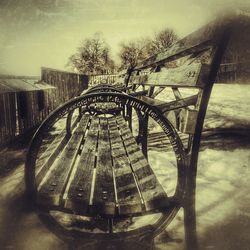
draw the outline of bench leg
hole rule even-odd
[[[185,237],[186,249],[189,250],[199,250],[198,245],[196,227],[196,209],[195,205],[196,177],[191,173],[189,173],[189,177],[187,181],[187,185],[186,194],[183,204],[184,214],[184,219]]]
[[[145,114],[143,118],[142,136],[142,140],[141,143],[142,147],[142,151],[145,157],[148,159],[148,152],[147,148],[148,140],[148,121],[149,117],[148,114]]]
[[[145,158],[148,158],[147,148],[148,138],[148,121],[149,117],[148,114],[144,114],[144,115],[139,111],[137,111],[138,118],[139,122],[139,130],[137,139],[137,143],[140,144],[141,144],[142,150],[143,155],[144,153]]]
[[[132,130],[132,107],[130,106],[127,107],[127,111],[128,125],[131,132]]]

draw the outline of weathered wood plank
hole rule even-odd
[[[158,181],[147,161],[143,155],[139,147],[136,143],[134,138],[121,116],[117,118],[122,138],[130,161],[132,166],[133,171],[136,176],[145,207],[145,211],[149,211],[165,207],[169,204],[169,200],[164,190]]]
[[[160,100],[144,96],[140,97],[140,99],[151,105],[158,107],[163,113],[168,111],[183,108],[191,105],[195,105],[197,101],[198,96],[196,95],[195,95],[181,99],[169,102],[164,102]]]
[[[116,201],[116,197],[114,183],[112,165],[111,151],[109,137],[107,118],[100,118],[99,136],[98,141],[97,163],[96,168],[96,176],[95,189],[93,201],[93,211],[99,214],[100,213],[111,215],[115,215]]]
[[[57,158],[54,163],[54,166],[51,167],[38,187],[38,203],[41,204],[51,206],[59,206],[68,180],[68,177],[74,165],[82,140],[85,131],[84,128],[88,122],[88,117],[84,116],[84,118],[80,122],[78,126],[72,135],[69,141],[62,152]]]
[[[216,19],[205,25],[196,31],[185,37],[174,44],[169,48],[162,52],[148,58],[137,65],[136,70],[141,69],[171,61],[193,53],[197,53],[209,47],[214,45],[220,38],[224,30],[228,28],[228,24],[236,21],[237,17],[233,16],[229,16],[225,18],[225,16],[221,16]]]
[[[173,68],[164,69],[159,72],[155,72],[145,75],[135,75],[130,78],[131,84],[143,85],[158,86],[167,86],[190,87],[198,87],[203,88],[206,83],[209,71],[210,66],[206,64],[196,63],[189,64],[187,63],[181,66]]]
[[[143,206],[139,189],[135,177],[132,172],[129,160],[127,156],[117,125],[115,118],[108,119],[110,137],[111,147],[111,151],[114,167],[115,180],[117,192],[118,202],[118,210],[119,214],[126,214],[141,213],[143,210]]]
[[[43,179],[46,173],[49,169],[55,160],[62,151],[67,142],[68,142],[69,138],[65,136],[65,131],[63,131],[58,135],[56,137],[48,147],[45,152],[41,155],[37,161],[36,166],[37,171],[36,174],[36,181],[37,185],[40,185],[41,180]]]
[[[66,190],[64,197],[65,204],[65,208],[72,210],[75,212],[85,214],[89,213],[89,207],[92,202],[91,193],[95,191],[91,189],[94,187],[92,183],[95,179],[95,168],[97,143],[98,135],[99,119],[95,117],[92,117],[91,122],[89,126],[89,129],[84,139],[84,144],[83,142],[82,151],[79,160],[76,165],[73,171]]]

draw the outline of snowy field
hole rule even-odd
[[[242,250],[250,249],[250,239],[249,235],[250,229],[250,165],[250,134],[241,136],[229,134],[206,139],[201,145],[201,149],[198,164],[196,205],[197,225],[197,233],[200,249],[233,250],[237,249]],[[204,127],[205,129],[228,128],[239,130],[250,128],[250,86],[237,84],[231,85],[223,84],[219,84],[214,86],[209,105]],[[184,249],[184,244],[183,211],[180,211],[176,218],[169,227],[165,236],[163,234],[156,238],[156,249]],[[166,162],[164,155],[155,152],[154,156],[156,162]],[[162,179],[165,172],[161,171]]]
[[[196,205],[197,225],[197,237],[201,249],[228,250],[249,250],[250,242],[249,234],[250,230],[250,146],[249,134],[234,134],[230,133],[203,139],[198,165]],[[18,163],[18,168],[11,175],[0,178],[0,198],[1,202],[0,213],[0,249],[16,249],[20,250],[35,249],[39,250],[48,249],[66,249],[65,244],[48,231],[40,221],[35,213],[28,210],[23,201],[18,200],[10,201],[10,197],[13,197],[24,188],[22,182],[24,161]],[[207,114],[205,129],[221,127],[235,129],[240,131],[250,127],[250,89],[249,85],[234,84],[234,85],[219,84],[214,87]],[[164,232],[155,239],[155,250],[175,250],[184,249],[185,240],[183,222],[183,212],[182,209]],[[161,166],[172,157],[159,151],[151,151],[150,156],[153,164],[161,177],[162,184],[169,188],[169,181],[176,171],[165,173]],[[151,219],[147,218],[149,224]]]
[[[216,123],[210,125],[205,123],[205,128],[216,127],[234,127],[238,128],[242,127],[243,128],[248,127],[249,129],[250,123],[250,86],[246,84],[245,85],[237,84],[215,84],[213,90],[210,100],[207,115],[206,117],[208,121],[210,118],[214,118],[218,120]]]

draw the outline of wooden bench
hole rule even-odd
[[[118,233],[113,230],[114,221],[126,218],[162,212],[163,216],[154,225],[150,225],[150,232],[155,235],[161,231],[172,219],[180,207],[185,209],[194,208],[195,182],[198,154],[203,123],[210,95],[221,61],[231,37],[237,36],[240,27],[247,28],[243,25],[250,23],[246,16],[240,15],[223,18],[219,18],[179,41],[169,49],[142,62],[135,68],[127,70],[122,87],[103,85],[94,87],[81,96],[71,100],[53,112],[42,124],[33,138],[27,155],[26,168],[26,182],[27,192],[35,201],[40,210],[48,213],[52,210],[91,218],[101,218],[106,221],[107,234],[95,232],[95,237],[113,237]],[[149,120],[154,120],[161,128],[168,140],[169,148],[176,156],[177,182],[174,195],[170,196],[159,182],[148,161],[148,148]],[[44,152],[40,152],[40,147],[48,136],[48,132],[58,120],[65,118],[65,128],[54,139]],[[186,232],[189,240],[186,245],[192,245],[195,250],[195,239],[192,233],[195,229],[194,217],[185,213],[185,224],[193,227],[190,232]],[[167,89],[172,96],[168,101],[156,98]],[[138,117],[138,134],[134,136],[133,120],[134,116]],[[126,233],[135,234],[142,234],[143,230],[128,232],[122,229],[122,237],[126,237]],[[74,116],[73,112],[79,109],[79,114]],[[148,233],[149,227],[143,227]],[[87,236],[94,233],[93,229]],[[81,221],[86,217],[79,217]]]
[[[153,173],[130,131],[124,119],[119,115],[108,118],[88,115],[84,115],[76,127],[71,137],[61,152],[59,158],[52,167],[52,173],[48,172],[44,175],[41,183],[38,187],[37,204],[52,208],[59,208],[63,210],[68,210],[74,213],[87,215],[92,214],[113,215],[126,215],[140,213],[168,206],[168,201],[167,196]]]

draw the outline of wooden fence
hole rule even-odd
[[[0,144],[2,144],[6,141],[9,141],[10,138],[14,138],[16,134],[16,115],[15,98],[15,93],[0,93]]]
[[[55,87],[56,87],[57,91],[55,93],[54,100],[55,104],[53,105],[57,106],[76,96],[80,95],[83,90],[87,88],[88,88],[88,76],[86,75],[79,74],[63,71],[47,68],[42,68],[41,79],[43,81]]]
[[[41,79],[32,77],[0,76],[0,146],[5,145],[14,140],[18,136],[22,135],[39,125],[48,115],[52,111],[59,105],[73,97],[79,95],[82,91],[88,87],[88,77],[84,75],[54,70],[53,69],[43,68],[42,70]]]
[[[100,84],[112,84],[117,80],[118,76],[118,74],[107,74],[103,75],[89,75],[88,85],[90,86],[94,86]]]
[[[224,63],[220,65],[220,69],[218,73],[216,82],[225,83],[249,83],[250,81],[250,61],[244,61],[246,62],[228,63]]]
[[[229,82],[233,82],[237,81],[237,73],[238,69],[237,68],[237,64],[233,63],[228,63],[226,64],[221,64],[217,77],[216,82],[227,83]]]

